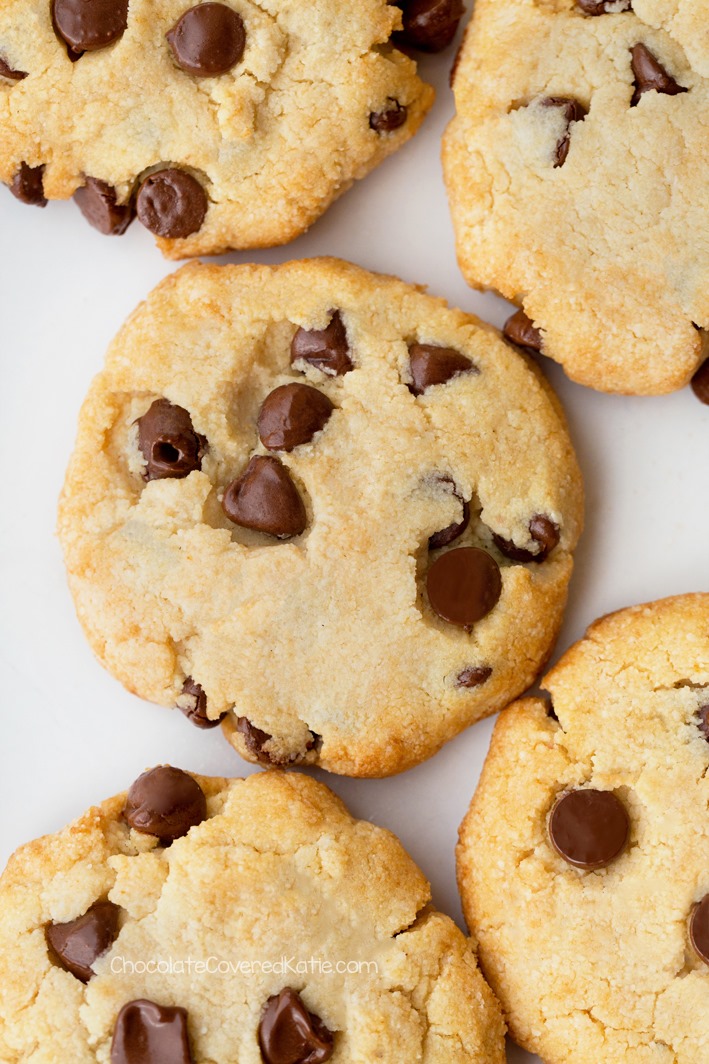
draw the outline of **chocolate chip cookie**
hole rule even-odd
[[[326,787],[298,773],[264,773],[242,781],[197,777],[166,765],[145,772],[125,793],[94,807],[64,830],[19,849],[0,880],[0,1059],[17,1064],[40,1060],[77,1064],[305,1064],[418,1061],[422,1064],[504,1064],[504,1026],[498,1005],[479,972],[471,945],[450,919],[431,907],[429,883],[390,833],[353,817]]]
[[[403,11],[383,0],[261,0],[195,3],[178,0],[6,0],[0,12],[0,177],[20,201],[42,207],[48,200],[73,198],[89,223],[106,235],[122,235],[136,215],[168,258],[285,243],[302,233],[356,179],[364,176],[415,133],[433,100],[433,90],[418,78],[414,61],[390,43],[394,33],[407,42],[435,48],[457,24],[458,5],[448,0],[416,2]]]
[[[622,611],[596,622],[544,680],[552,702],[526,698],[502,712],[478,788],[461,830],[458,858],[459,883],[468,924],[480,943],[481,965],[501,1001],[515,1039],[550,1064],[708,1064],[709,1020],[701,1005],[709,990],[709,662],[709,594],[686,595]]]
[[[395,279],[326,259],[270,267],[190,265],[160,284],[119,334],[86,401],[61,503],[59,530],[79,618],[99,659],[124,685],[146,699],[179,708],[199,727],[222,722],[228,738],[245,757],[264,764],[317,763],[334,772],[378,777],[419,763],[470,723],[503,707],[532,682],[558,632],[582,516],[580,475],[557,402],[529,364],[491,328]]]
[[[709,250],[703,235],[709,226],[709,151],[707,147],[709,96],[709,46],[705,5],[675,0],[478,0],[453,79],[457,113],[445,136],[444,161],[461,268],[472,286],[497,289],[521,308],[509,324],[509,337],[560,362],[572,379],[603,391],[642,394],[662,394],[686,386],[709,353]]]

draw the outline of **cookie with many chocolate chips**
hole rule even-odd
[[[199,777],[161,765],[136,781],[128,792],[98,804],[64,830],[19,849],[0,878],[0,1059],[6,1064],[29,1064],[40,1059],[65,1064],[369,1064],[504,1064],[504,1026],[499,1006],[477,967],[473,946],[449,918],[432,908],[429,884],[392,834],[365,821],[357,821],[325,786],[299,773],[258,773],[246,780]],[[171,840],[163,838],[165,811],[185,829]],[[138,801],[146,814],[136,829],[130,811]],[[194,794],[201,795],[200,817],[194,818]]]
[[[549,652],[560,623],[582,516],[580,476],[558,405],[536,371],[491,328],[405,284],[332,259],[276,266],[188,266],[162,283],[119,334],[85,404],[61,505],[59,529],[79,618],[100,661],[131,690],[149,700],[179,708],[201,728],[223,716],[223,731],[245,758],[265,765],[314,764],[345,774],[378,776],[396,772],[423,760],[472,722],[503,707],[530,684]]]
[[[573,380],[603,391],[645,395],[667,393],[686,386],[709,353],[709,251],[703,235],[709,226],[709,47],[706,4],[684,0],[516,0],[478,0],[453,78],[457,112],[444,137],[444,164],[461,268],[471,286],[496,289],[521,308],[505,330],[511,339],[558,361]]]
[[[701,1005],[709,991],[709,754],[709,593],[677,597],[624,610],[596,622],[543,680],[553,704],[531,697],[513,705],[501,714],[476,793],[459,835],[458,878],[467,922],[480,947],[481,965],[502,1003],[514,1039],[550,1064],[709,1064],[709,1020]]]
[[[225,250],[283,244],[301,234],[340,195],[414,135],[433,101],[433,89],[418,78],[415,61],[392,44],[406,26],[404,40],[429,50],[439,48],[454,32],[462,10],[459,0],[417,0],[404,11],[382,0],[235,0],[194,4],[184,0],[8,0],[0,6],[0,178],[22,202],[37,205],[72,197],[87,221],[104,235],[122,235],[136,217],[154,236],[166,257],[175,259]]]

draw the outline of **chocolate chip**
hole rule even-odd
[[[369,124],[371,129],[380,134],[392,132],[398,129],[405,124],[408,114],[408,109],[397,100],[390,97],[388,101],[392,106],[380,112],[371,112],[369,118]]]
[[[267,449],[291,451],[296,447],[310,441],[326,424],[334,408],[329,398],[316,388],[300,383],[293,383],[277,387],[266,397],[259,412],[257,426],[261,441]]]
[[[538,546],[538,550],[534,551],[517,547],[513,542],[493,533],[493,539],[499,550],[507,557],[514,561],[524,563],[531,562],[542,563],[558,544],[560,537],[559,527],[546,515],[538,514],[531,519],[528,527],[533,540]]]
[[[247,749],[259,763],[267,765],[281,766],[299,761],[306,753],[314,748],[319,738],[312,733],[310,738],[307,742],[303,754],[280,757],[266,750],[264,745],[272,739],[271,734],[255,726],[245,717],[238,717],[236,726],[239,733],[243,736]]]
[[[430,387],[444,383],[463,373],[479,373],[478,369],[470,359],[457,350],[451,348],[424,344],[414,343],[409,346],[409,354],[410,358],[409,369],[412,381],[408,386],[410,391],[416,396],[420,396]]]
[[[700,707],[697,711],[697,726],[702,733],[705,739],[709,742],[709,704]]]
[[[185,238],[201,229],[208,210],[208,199],[202,186],[191,174],[176,168],[167,168],[155,172],[146,178],[141,185],[137,196],[137,214],[140,221],[146,228],[159,237],[174,239]]]
[[[238,525],[281,538],[288,538],[299,535],[305,530],[307,521],[305,507],[286,467],[276,458],[268,456],[253,456],[244,472],[227,487],[223,500],[223,509],[229,519]]]
[[[533,323],[523,310],[519,309],[507,319],[503,327],[503,335],[509,341],[520,347],[541,353],[543,342],[541,332]]]
[[[93,976],[92,964],[110,948],[118,934],[118,921],[120,910],[118,906],[108,901],[101,901],[93,904],[84,915],[70,922],[48,924],[45,928],[45,936],[52,958],[63,968],[83,983],[87,983]]]
[[[470,516],[470,509],[469,504],[458,491],[454,482],[448,475],[442,475],[437,478],[440,482],[452,485],[452,494],[460,501],[462,508],[462,521],[452,524],[430,536],[428,542],[429,550],[436,550],[448,545],[453,542],[464,532],[468,525]]]
[[[643,43],[638,43],[631,49],[631,61],[632,69],[635,79],[635,89],[631,102],[631,106],[636,106],[642,95],[647,92],[652,91],[673,96],[689,91],[680,85],[669,74],[649,49]]]
[[[185,409],[162,398],[154,401],[146,413],[137,422],[139,429],[139,447],[147,463],[145,476],[147,480],[170,478],[180,479],[201,468],[201,459],[205,444],[204,437],[195,433],[190,415]]]
[[[693,377],[691,383],[692,390],[698,399],[704,404],[709,405],[709,359],[707,359],[696,372]]]
[[[631,0],[623,0],[622,4],[617,0],[577,0],[577,4],[587,15],[597,16],[608,13],[617,13],[623,11],[627,11],[631,9]]]
[[[707,964],[709,964],[709,895],[706,895],[693,909],[690,919],[689,932],[691,943],[698,956]]]
[[[265,745],[272,737],[270,734],[255,726],[245,717],[239,717],[237,720],[237,730],[243,737],[248,750],[260,762],[266,764],[275,764],[268,752],[263,749]]]
[[[243,20],[239,14],[230,7],[222,3],[206,2],[193,7],[186,11],[166,36],[177,63],[186,72],[196,76],[211,77],[228,72],[241,60],[244,52],[246,37]]]
[[[187,1014],[185,1008],[162,1006],[146,999],[136,999],[125,1004],[117,1016],[111,1047],[111,1064],[194,1064],[190,1047],[187,1026]]]
[[[298,993],[290,988],[285,988],[277,995],[271,997],[267,1000],[259,1027],[259,1044],[264,1061],[268,1064],[323,1064],[331,1058],[334,1050],[334,1037],[318,1016],[308,1011]]]
[[[410,46],[426,52],[437,52],[446,48],[452,41],[465,10],[462,0],[403,0],[403,31],[397,35],[397,39]]]
[[[625,848],[629,833],[629,818],[624,806],[613,792],[591,789],[579,789],[565,794],[557,800],[549,819],[549,833],[553,846],[566,861],[576,867],[588,870],[600,869],[611,863]]]
[[[500,598],[502,587],[500,570],[494,559],[482,549],[470,547],[453,549],[439,556],[429,569],[427,577],[427,591],[431,607],[443,620],[469,630],[492,610]]]
[[[587,110],[578,100],[568,97],[546,97],[540,101],[542,106],[556,108],[562,113],[566,126],[566,131],[556,145],[554,167],[558,168],[563,166],[566,161],[570,147],[571,125],[584,119],[587,114]]]
[[[342,321],[339,311],[333,311],[329,325],[323,330],[308,330],[299,328],[293,338],[291,346],[291,363],[302,360],[332,377],[343,375],[353,369],[345,327]]]
[[[0,55],[0,76],[17,81],[22,80],[28,76],[27,72],[16,70],[9,66],[9,64]]]
[[[134,209],[131,203],[118,205],[116,191],[112,186],[99,179],[87,177],[84,185],[76,190],[73,197],[83,215],[91,225],[104,235],[122,235],[133,221]]]
[[[456,682],[456,687],[473,688],[480,686],[486,682],[492,674],[492,667],[480,666],[478,667],[469,667],[463,670],[458,674]]]
[[[207,816],[205,795],[198,783],[184,771],[170,766],[158,766],[142,774],[131,786],[127,795],[123,815],[128,824],[138,832],[154,836],[165,841],[171,841],[186,835],[190,828],[202,822]]]
[[[184,682],[181,694],[190,698],[190,704],[179,705],[180,710],[192,724],[202,729],[210,729],[218,726],[227,714],[223,713],[220,717],[213,719],[208,716],[207,709],[207,697],[201,685],[196,682],[189,676]]]
[[[45,207],[47,203],[43,190],[43,182],[44,166],[31,167],[22,162],[9,187],[13,195],[24,204]]]
[[[52,16],[55,29],[77,58],[83,52],[104,48],[120,38],[127,28],[128,0],[52,0]]]

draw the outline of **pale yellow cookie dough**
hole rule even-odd
[[[113,186],[122,205],[132,198],[145,174],[166,165],[186,170],[205,188],[210,205],[200,230],[182,239],[158,238],[158,244],[168,259],[286,243],[303,232],[341,193],[409,139],[418,128],[433,99],[433,90],[416,76],[416,63],[388,43],[391,35],[401,24],[401,10],[380,0],[228,0],[243,20],[247,40],[243,57],[229,72],[213,77],[195,77],[177,66],[165,36],[192,5],[184,0],[130,0],[126,32],[109,47],[86,53],[74,64],[53,28],[49,0],[5,0],[0,9],[0,56],[10,68],[29,74],[22,81],[0,77],[0,181],[11,182],[22,164],[44,167],[44,195],[50,199],[68,199],[88,176]],[[378,133],[370,127],[370,116],[398,105],[407,108],[406,121],[396,130]]]
[[[127,687],[147,700],[177,705],[187,676],[203,687],[212,719],[226,712],[225,731],[245,757],[255,756],[235,724],[244,717],[269,737],[263,753],[278,762],[306,761],[345,774],[378,776],[400,771],[426,758],[469,724],[505,705],[530,685],[549,652],[559,627],[582,518],[582,482],[561,413],[548,387],[495,330],[394,278],[379,276],[329,258],[270,267],[189,265],[160,284],[118,334],[84,404],[60,508],[59,530],[79,619],[99,660]],[[304,534],[284,541],[234,525],[221,510],[224,491],[255,454],[266,455],[255,428],[259,407],[274,387],[293,382],[308,383],[328,396],[336,409],[313,441],[277,455],[303,498],[308,522]],[[431,535],[461,518],[461,499],[470,500],[471,525],[450,547],[482,546],[501,566],[502,592],[498,604],[468,632],[436,616],[425,597]],[[161,396],[184,408],[207,443],[201,467],[185,478],[145,481],[136,420]],[[324,329],[336,309],[342,316],[355,369],[336,378],[289,360],[296,328]],[[455,347],[478,367],[416,396],[410,392],[409,343]],[[528,522],[541,513],[558,525],[560,542],[544,562],[513,563],[493,543],[492,531],[523,549],[534,547]],[[476,688],[456,685],[464,669],[491,670]]]
[[[631,11],[587,16],[573,0],[478,0],[453,79],[457,113],[446,132],[443,155],[460,265],[470,285],[494,288],[519,305],[541,331],[544,353],[562,364],[572,379],[604,391],[643,394],[665,393],[685,386],[709,351],[706,331],[709,327],[709,252],[705,235],[709,226],[709,10],[706,0],[634,0]],[[676,96],[649,90],[631,107],[634,85],[630,49],[643,43],[684,91]],[[584,120],[571,124],[568,156],[562,166],[555,166],[555,149],[567,130],[560,109],[540,105],[548,97],[572,98],[589,111]]]
[[[708,1064],[709,1022],[705,1006],[709,989],[709,967],[692,948],[687,927],[695,905],[709,892],[709,731],[700,725],[709,718],[709,593],[677,597],[616,613],[595,623],[544,680],[559,722],[548,715],[545,703],[535,698],[520,701],[501,714],[474,801],[462,826],[458,854],[459,883],[468,925],[479,941],[481,965],[501,1000],[514,1038],[549,1064]],[[580,871],[565,861],[551,846],[547,822],[558,794],[580,787],[614,792],[626,808],[630,822],[629,846],[602,871]]]
[[[138,998],[187,1009],[187,1026],[195,1064],[262,1064],[256,1035],[267,999],[290,985],[334,1035],[334,1064],[504,1064],[504,1027],[497,1003],[478,971],[472,946],[449,918],[430,907],[430,886],[391,833],[353,817],[327,788],[303,775],[271,772],[240,780],[197,778],[207,796],[207,819],[166,847],[128,827],[122,817],[125,794],[101,803],[62,831],[20,848],[0,880],[0,1059],[7,1064],[109,1064],[111,1038],[118,1013],[126,1003]],[[81,917],[95,901],[108,899],[120,908],[118,938],[93,965],[94,974],[86,986],[55,962],[46,949],[45,926]],[[140,972],[138,968],[158,959],[173,970]],[[350,973],[327,972],[326,965],[350,967]],[[294,975],[291,967],[305,963],[308,970]],[[266,971],[286,959],[290,967]]]

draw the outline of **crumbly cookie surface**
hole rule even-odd
[[[530,684],[549,650],[559,626],[582,517],[581,476],[556,402],[530,366],[489,327],[404,283],[333,260],[312,260],[275,267],[189,265],[162,283],[135,312],[114,343],[84,405],[60,509],[59,530],[79,617],[98,659],[129,688],[148,700],[189,710],[203,693],[209,718],[221,718],[232,742],[250,760],[317,763],[334,772],[377,776],[399,771],[427,757],[467,725],[506,704]],[[145,467],[156,412],[167,399],[193,427],[194,463],[185,476],[160,479],[160,465]],[[456,565],[461,560],[475,618],[444,618],[455,597]],[[309,442],[293,443],[299,415],[296,401],[283,421],[283,395],[310,396]],[[431,385],[441,352],[446,375],[461,358],[464,371]],[[295,359],[329,335],[329,365],[316,353]],[[434,564],[436,607],[429,599]]]
[[[522,308],[539,330],[544,353],[562,364],[571,378],[603,391],[659,395],[685,386],[709,351],[709,254],[703,237],[709,223],[709,182],[706,145],[709,132],[709,8],[704,0],[632,0],[594,4],[591,0],[478,0],[454,77],[457,113],[444,138],[444,161],[461,268],[470,284],[497,289]]]
[[[125,230],[137,199],[138,217],[156,233],[161,250],[169,258],[285,243],[304,231],[336,197],[414,135],[431,103],[434,91],[417,77],[415,62],[390,44],[391,33],[401,27],[401,10],[383,0],[235,0],[209,6],[236,20],[231,51],[225,52],[223,23],[188,25],[173,47],[168,37],[186,14],[199,9],[182,0],[52,0],[6,0],[0,13],[0,177],[26,202],[68,198],[81,189],[76,201],[99,228],[116,233]],[[73,53],[54,25],[67,26],[70,40],[86,39],[94,50]],[[115,28],[116,10],[128,6],[125,29]],[[104,46],[94,44],[99,31],[117,36]],[[154,173],[168,170],[174,178],[156,180]]]
[[[19,849],[0,880],[0,1056],[6,1064],[66,1061],[107,1064],[148,1059],[116,1036],[119,1014],[132,1002],[146,1001],[162,1010],[187,1010],[182,1018],[189,1054],[165,1055],[170,1032],[149,1029],[153,1059],[206,1063],[259,1064],[297,1058],[278,1050],[278,1032],[271,1036],[272,1054],[258,1048],[267,1001],[289,987],[324,1028],[322,1040],[332,1049],[311,1059],[336,1063],[504,1064],[504,1028],[498,1005],[478,971],[472,947],[449,918],[431,909],[429,884],[391,833],[353,818],[326,787],[300,774],[262,773],[245,780],[195,778],[206,796],[206,818],[169,844],[131,828],[124,818],[125,794],[96,806],[64,830]],[[66,925],[106,899],[118,910],[111,944],[94,962],[85,983],[70,973],[46,945],[58,925]],[[285,958],[290,965],[311,964],[307,972],[276,968]],[[350,972],[326,971],[326,964],[349,966]]]
[[[462,825],[458,855],[459,882],[468,924],[479,940],[481,965],[501,1001],[514,1038],[551,1064],[618,1064],[705,1064],[709,1059],[709,1026],[703,1005],[709,986],[709,923],[700,904],[709,892],[709,834],[707,827],[709,744],[709,594],[683,596],[623,611],[596,622],[545,679],[558,723],[539,699],[522,700],[502,713],[470,812]],[[607,843],[610,835],[587,836],[571,816],[561,825],[559,797],[586,795],[595,790],[616,807],[602,831],[617,830],[617,811],[625,810],[628,826],[627,842],[609,862],[616,840],[597,871],[571,865],[552,844],[550,830],[561,847],[586,847],[585,864]]]

